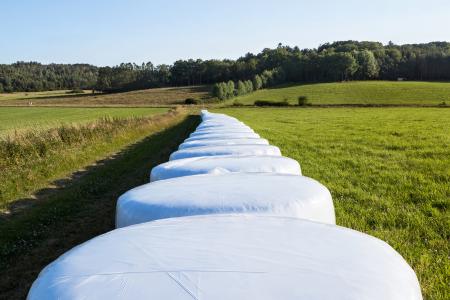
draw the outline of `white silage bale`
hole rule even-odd
[[[381,240],[350,229],[293,218],[249,215],[209,215],[161,220],[115,230],[88,241],[66,253],[44,269],[33,284],[28,296],[28,300],[43,299],[175,299],[179,300],[204,299],[317,300],[335,299],[358,300],[397,300],[401,299],[422,300],[419,283],[414,272],[404,259],[391,247]]]
[[[235,126],[237,127],[225,127],[211,128],[199,129],[194,131],[193,133],[198,133],[196,134],[203,133],[214,133],[227,131],[248,132],[254,132],[254,130],[248,127],[238,126],[240,127]]]
[[[217,130],[199,131],[200,132],[195,131],[191,133],[189,137],[199,137],[212,135],[221,134],[227,135],[238,134],[254,134],[256,133],[252,130],[242,129],[225,129],[221,130]]]
[[[179,145],[179,150],[184,149],[197,147],[212,146],[217,146],[240,145],[269,145],[269,143],[266,139],[256,138],[249,139],[243,138],[238,138],[236,139],[212,139],[196,140],[185,142]]]
[[[238,145],[216,146],[209,146],[190,148],[180,150],[173,152],[170,156],[169,160],[173,160],[185,158],[205,156],[215,156],[232,155],[237,156],[266,155],[281,156],[281,153],[278,147],[270,145],[256,145],[252,144],[250,145]]]
[[[272,173],[296,175],[301,175],[301,168],[297,161],[290,158],[279,156],[208,156],[206,157],[199,157],[182,159],[170,161],[159,165],[153,168],[151,172],[150,181],[154,181],[186,176],[205,174],[236,173]]]
[[[216,128],[221,127],[248,127],[248,126],[241,122],[227,122],[211,121],[207,121],[199,124],[196,129]]]
[[[158,219],[194,215],[233,213],[249,213],[284,216],[300,218],[331,224],[335,224],[335,215],[331,195],[327,188],[318,182],[310,178],[302,176],[270,173],[224,173],[181,177],[157,181],[135,188],[125,193],[118,199],[116,211],[116,227],[122,227]]]
[[[220,133],[211,133],[203,135],[197,136],[193,136],[186,139],[185,141],[199,140],[204,139],[222,139],[251,138],[260,138],[259,134],[255,133],[248,132],[238,133],[240,132],[230,133],[222,133],[218,132]]]

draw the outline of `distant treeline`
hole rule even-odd
[[[89,89],[96,85],[98,74],[98,68],[94,66],[86,64],[53,64],[45,65],[34,62],[18,62],[10,65],[0,64],[0,92],[35,91],[39,91],[65,89]]]
[[[322,45],[315,49],[303,49],[281,45],[273,49],[266,48],[256,55],[249,53],[236,60],[178,60],[172,65],[161,65],[155,66],[150,62],[141,65],[125,63],[112,67],[97,67],[85,64],[63,65],[59,64],[43,65],[36,63],[25,63],[21,62],[9,65],[0,65],[0,91],[34,91],[55,89],[92,88],[104,91],[123,91],[159,87],[209,84],[232,81],[237,82],[250,80],[266,71],[277,72],[277,83],[290,82],[317,82],[373,79],[394,80],[401,78],[408,80],[450,80],[450,42],[435,42],[423,44],[396,45],[392,43],[385,45],[375,42],[341,41]]]

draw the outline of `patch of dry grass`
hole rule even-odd
[[[17,93],[17,97],[7,96],[9,94],[1,94],[3,98],[0,97],[0,105],[5,106],[29,106],[31,101],[33,106],[123,106],[151,106],[166,105],[183,104],[186,98],[201,99],[205,99],[209,98],[209,86],[191,86],[189,87],[180,87],[158,88],[119,93],[91,94],[93,93],[76,94],[72,95],[64,93],[55,93],[46,95],[36,93],[36,97],[32,97],[33,93],[29,93],[25,99],[21,93]]]

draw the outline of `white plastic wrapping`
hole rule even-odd
[[[197,137],[209,135],[214,134],[236,134],[234,133],[240,134],[251,133],[249,134],[254,134],[256,133],[252,130],[244,129],[225,129],[221,130],[211,130],[199,131],[195,131],[190,134],[190,137]]]
[[[223,117],[221,118],[216,118],[202,119],[202,123],[238,123],[242,124],[244,123],[235,118],[229,117]]]
[[[190,136],[201,135],[207,134],[226,133],[253,133],[255,132],[251,129],[243,127],[242,128],[234,127],[229,128],[225,127],[226,128],[221,128],[207,129],[209,128],[197,130],[191,133]]]
[[[260,216],[233,215],[221,216],[217,215],[167,219],[124,228],[102,235],[73,249],[45,268],[34,283],[28,295],[30,300],[41,299],[174,299],[178,300],[207,299],[223,300],[236,299],[330,300],[335,299],[358,300],[418,300],[422,299],[419,284],[414,272],[400,255],[386,243],[378,239],[349,229],[292,218]]]
[[[179,145],[179,150],[184,149],[196,147],[215,146],[239,145],[269,145],[269,142],[265,139],[259,139],[255,138],[249,139],[242,138],[240,139],[212,139],[196,140],[185,142]]]
[[[301,168],[297,161],[290,158],[279,156],[209,156],[207,157],[199,157],[182,159],[170,161],[159,165],[153,168],[151,172],[150,181],[154,181],[192,175],[207,174],[240,173],[272,173],[296,175],[301,175]]]
[[[250,127],[243,125],[232,125],[234,126],[228,125],[222,125],[220,126],[211,126],[204,128],[198,128],[194,131],[196,132],[213,131],[235,130],[246,130],[251,132],[255,132]]]
[[[202,121],[215,120],[231,120],[238,121],[236,118],[228,116],[228,115],[217,113],[210,113],[205,110],[201,112],[201,115]]]
[[[195,129],[198,130],[207,130],[211,129],[230,128],[250,128],[242,123],[216,122],[203,122]]]
[[[173,152],[170,156],[170,160],[174,160],[178,159],[194,157],[207,156],[231,155],[238,156],[265,155],[281,156],[281,153],[278,147],[270,145],[231,145],[227,146],[210,146],[190,148],[184,149]]]
[[[199,140],[206,139],[226,139],[247,138],[260,138],[260,136],[256,133],[248,132],[244,132],[222,133],[218,132],[220,133],[211,133],[197,136],[193,136],[186,139],[185,141]]]
[[[225,124],[244,124],[244,123],[235,118],[229,117],[224,117],[220,118],[216,118],[202,119],[202,121],[201,125],[204,124],[220,123]]]
[[[116,210],[116,227],[122,227],[158,219],[194,215],[234,213],[249,213],[295,217],[331,224],[335,224],[335,215],[331,195],[327,188],[318,182],[308,177],[268,173],[228,173],[217,175],[201,175],[182,177],[157,181],[132,189],[121,196],[118,200]]]

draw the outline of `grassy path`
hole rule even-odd
[[[37,192],[39,204],[31,207],[18,214],[0,221],[0,299],[20,299],[25,297],[31,284],[43,267],[71,248],[89,239],[114,228],[115,203],[119,195],[133,187],[148,182],[149,172],[152,167],[167,160],[171,152],[175,150],[177,146],[195,127],[198,123],[198,117],[182,115],[174,118],[163,126],[150,127],[131,137],[121,151],[114,156],[87,167],[81,176],[74,176],[66,183],[49,191],[44,189],[41,194]]]
[[[416,272],[426,299],[448,299],[450,275],[450,212],[450,110],[435,108],[293,108],[236,108],[219,110],[234,116],[245,122],[274,145],[279,146],[283,154],[299,161],[304,175],[317,179],[330,189],[335,204],[337,223],[375,236],[389,243],[406,259]]]

